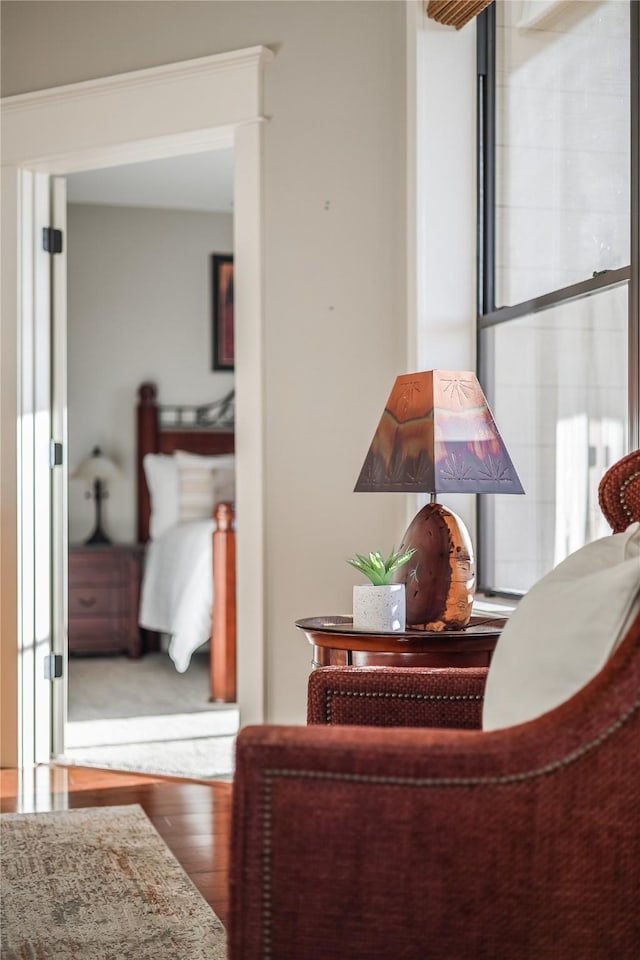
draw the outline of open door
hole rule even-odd
[[[65,681],[63,677],[66,622],[66,469],[63,462],[66,439],[65,396],[66,258],[60,217],[64,218],[65,180],[53,180],[47,174],[20,173],[20,194],[23,217],[20,289],[21,335],[19,350],[18,507],[19,545],[18,570],[18,607],[20,714],[19,761],[25,768],[50,761],[54,745],[54,709],[61,719],[55,726],[59,730],[64,717]],[[58,223],[54,222],[54,194]]]
[[[51,447],[52,454],[51,501],[51,644],[52,661],[59,675],[52,680],[51,701],[51,756],[60,756],[64,751],[64,732],[67,714],[68,677],[67,660],[68,654],[67,633],[68,611],[68,515],[67,360],[67,217],[66,180],[62,177],[51,178],[51,224],[61,237],[60,250],[51,257]]]

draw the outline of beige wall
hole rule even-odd
[[[233,219],[231,214],[72,204],[68,209],[68,380],[69,468],[72,472],[97,443],[118,464],[122,475],[109,485],[109,496],[104,505],[104,529],[115,541],[130,542],[137,537],[135,503],[135,405],[139,384],[150,379],[158,384],[161,403],[204,403],[220,398],[233,387],[233,373],[211,371],[210,254],[233,252]],[[94,502],[86,499],[83,482],[69,480],[69,541],[81,542],[92,532],[94,517]]]
[[[292,624],[296,617],[349,610],[352,574],[343,559],[355,550],[390,547],[404,532],[404,497],[353,495],[353,484],[395,375],[406,368],[405,244],[405,6],[399,2],[265,2],[102,2],[10,3],[3,6],[2,90],[7,95],[259,44],[269,45],[277,54],[266,75],[265,181],[266,213],[265,242],[265,372],[267,659],[266,697],[269,720],[303,722],[309,650]]]

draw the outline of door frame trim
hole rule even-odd
[[[27,206],[22,201],[20,185],[23,171],[56,175],[233,145],[235,153],[234,254],[235,258],[237,491],[238,511],[242,518],[237,531],[238,649],[238,699],[243,723],[263,723],[265,712],[264,467],[264,389],[263,364],[264,281],[263,113],[264,69],[274,56],[268,48],[260,46],[5,98],[1,102],[3,173],[2,264],[2,309],[3,321],[0,398],[2,442],[2,543],[0,547],[0,634],[2,646],[2,765],[28,765],[36,761],[33,742],[19,742],[23,696],[15,697],[22,651],[33,646],[33,638],[22,635],[19,600],[21,589],[19,510],[30,509],[30,504],[19,503],[18,480],[20,467],[17,437],[24,415],[19,389],[22,374],[34,360],[19,347],[27,316],[21,292],[28,287],[33,275],[20,238],[33,227]],[[35,677],[24,675],[25,690]]]

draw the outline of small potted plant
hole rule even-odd
[[[386,559],[378,552],[366,555],[358,554],[346,561],[366,576],[371,583],[353,586],[353,625],[355,629],[372,630],[379,632],[404,632],[406,622],[405,585],[391,582],[392,576],[396,570],[410,559],[415,552],[414,548],[403,552],[392,550]]]

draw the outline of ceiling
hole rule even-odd
[[[233,209],[233,149],[227,148],[217,150],[72,174],[67,177],[67,198],[69,203],[82,203],[231,213]]]

